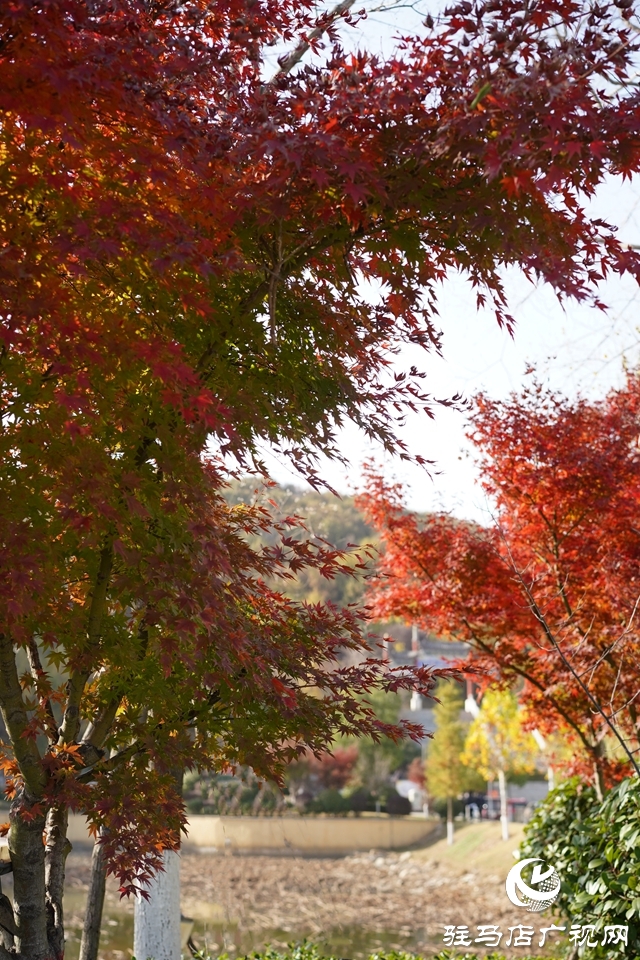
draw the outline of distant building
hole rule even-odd
[[[387,658],[392,666],[406,666],[415,665],[436,668],[446,668],[453,661],[464,658],[468,652],[468,645],[461,642],[441,640],[413,626],[409,626],[398,623],[376,624],[375,632],[380,636],[379,656]],[[427,734],[432,734],[435,730],[435,722],[433,712],[434,703],[415,692],[411,696],[409,708],[401,711],[400,718],[421,724]],[[462,718],[470,723],[473,716],[464,710]],[[423,745],[428,742],[428,737],[424,736]]]

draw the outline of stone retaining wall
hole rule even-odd
[[[213,849],[235,851],[304,853],[309,854],[340,854],[373,849],[400,849],[424,843],[438,835],[441,822],[417,817],[366,816],[362,817],[244,817],[199,815],[191,817],[184,846],[188,848]],[[69,824],[69,838],[73,844],[89,841],[84,818],[72,815]]]

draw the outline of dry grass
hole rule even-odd
[[[507,956],[518,957],[537,952],[537,937],[530,950],[503,948],[509,926],[528,923],[537,930],[549,923],[548,917],[533,916],[510,905],[503,886],[523,829],[515,824],[511,841],[502,843],[497,823],[460,826],[453,847],[442,840],[422,849],[400,853],[375,852],[337,858],[241,855],[184,851],[182,857],[182,911],[196,919],[195,940],[215,951],[224,949],[236,955],[271,942],[278,945],[307,936],[339,955],[359,959],[376,950],[404,948],[430,956],[443,947],[443,926],[467,924],[475,937],[477,924],[499,924],[505,933],[501,948]],[[131,937],[131,905],[119,905],[115,884],[109,881],[106,925],[102,960],[123,960],[128,954],[124,940]],[[80,899],[88,884],[89,853],[76,852],[69,858],[70,913],[82,914]],[[69,960],[76,956],[76,943],[69,944]]]

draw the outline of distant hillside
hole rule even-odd
[[[320,538],[340,549],[346,549],[348,544],[375,544],[376,538],[373,529],[367,524],[355,505],[353,497],[337,497],[331,493],[302,490],[291,485],[274,487],[257,495],[255,491],[261,489],[258,478],[248,477],[232,484],[226,495],[227,501],[232,504],[253,502],[257,499],[272,500],[278,504],[277,516],[295,515],[303,517],[310,536]],[[364,594],[365,582],[363,576],[341,576],[332,581],[324,578],[316,571],[303,571],[297,580],[284,586],[283,591],[294,600],[304,600],[313,603],[330,601],[340,605],[360,602]]]

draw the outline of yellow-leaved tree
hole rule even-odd
[[[487,779],[497,779],[499,784],[502,840],[509,840],[507,806],[507,778],[509,774],[515,775],[534,771],[536,758],[539,751],[533,736],[523,728],[522,717],[516,695],[510,690],[493,687],[485,692],[477,715],[470,726],[461,759],[463,763],[476,770]]]
[[[457,684],[443,680],[438,683],[435,693],[439,701],[434,710],[436,730],[428,751],[425,770],[427,787],[430,795],[436,799],[447,801],[447,839],[449,844],[454,842],[453,800],[465,790],[476,788],[475,773],[467,767],[460,756],[465,746],[466,726],[462,719],[464,707],[463,694]]]

